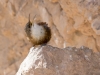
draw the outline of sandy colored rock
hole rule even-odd
[[[27,54],[30,47],[32,47],[31,43],[27,40],[25,34],[24,29],[26,22],[27,24],[29,14],[31,14],[31,21],[33,21],[34,14],[35,15],[37,15],[37,18],[41,19],[40,20],[48,23],[48,26],[50,26],[52,31],[52,36],[51,41],[47,44],[60,48],[64,48],[68,46],[76,47],[78,48],[82,46],[85,46],[91,49],[95,52],[96,52],[100,51],[100,26],[99,22],[100,18],[100,0],[59,0],[0,0],[0,60],[2,60],[0,63],[0,75],[4,75],[5,74],[9,75],[6,70],[16,63],[17,62],[22,61],[22,59],[26,57]],[[18,70],[14,69],[8,70],[14,73],[13,74]],[[19,68],[19,66],[16,66],[16,68]]]
[[[83,46],[84,47],[78,48],[72,47],[68,47],[63,49],[55,48],[57,47],[47,46],[41,46],[43,47],[39,47],[35,48],[33,46],[30,50],[29,54],[27,56],[21,64],[19,69],[16,75],[99,75],[100,73],[100,58],[99,60],[100,56],[100,53],[93,53],[93,51],[92,50],[88,48]]]

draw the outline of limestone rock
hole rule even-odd
[[[84,47],[78,48],[72,47],[68,47],[63,49],[55,48],[57,47],[47,46],[41,46],[43,47],[39,47],[35,48],[33,46],[30,50],[29,54],[27,56],[21,64],[19,69],[16,75],[100,75],[100,53],[93,53],[93,51],[92,50],[88,48],[83,46]]]

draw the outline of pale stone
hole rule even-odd
[[[100,73],[100,53],[97,54],[92,52],[93,51],[88,48],[83,46],[81,48],[69,47],[68,47],[64,49],[60,49],[55,47],[49,46],[43,46],[41,47],[34,48],[33,46],[30,50],[29,54],[27,56],[21,64],[19,69],[17,73],[15,74],[18,75],[99,75]]]
[[[100,17],[97,17],[93,22],[92,27],[94,31],[95,31],[97,35],[100,35]]]

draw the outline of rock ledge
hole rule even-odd
[[[78,48],[73,47],[69,47],[62,49],[61,49],[47,45],[47,46],[38,47],[36,48],[32,47],[30,50],[29,54],[28,55],[25,59],[20,66],[20,67],[17,73],[15,74],[18,75],[100,75],[100,53],[93,53],[89,48],[82,46],[84,47]]]

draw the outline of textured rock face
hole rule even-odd
[[[92,52],[89,48],[85,47],[78,48],[72,47],[68,47],[64,49],[55,48],[51,46],[44,46],[40,47],[34,48],[32,47],[30,50],[30,51],[28,55],[25,59],[20,66],[19,70],[16,75],[100,75],[100,53],[97,54]]]
[[[31,15],[31,22],[33,19],[34,15],[37,15],[37,18],[48,23],[52,30],[52,38],[49,44],[55,47],[63,48],[67,46],[73,46],[77,47],[86,46],[93,50],[94,52],[100,51],[100,9],[100,0],[58,0],[0,0],[0,60],[2,60],[0,63],[0,75],[6,74],[9,75],[14,75],[16,72],[18,68],[18,65],[27,54],[29,49],[32,45],[26,39],[24,31],[25,24],[27,24],[29,12]]]

